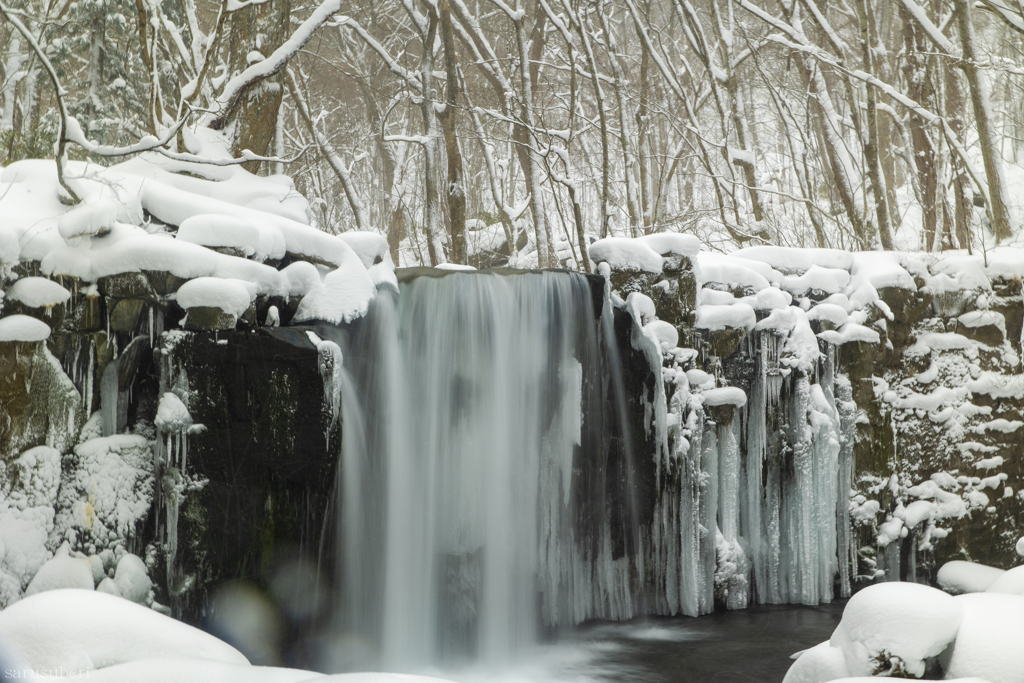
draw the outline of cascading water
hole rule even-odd
[[[589,496],[606,501],[606,467],[613,440],[624,453],[626,478],[633,474],[618,412],[606,409],[616,392],[609,380],[590,282],[579,274],[547,272],[503,275],[451,273],[440,277],[416,276],[403,284],[400,297],[379,294],[368,317],[356,326],[344,360],[353,390],[342,395],[344,440],[340,474],[339,574],[341,627],[375,645],[382,662],[390,669],[414,669],[427,663],[468,657],[494,664],[511,658],[536,639],[540,624],[579,621],[590,616],[631,617],[637,600],[630,578],[638,573],[621,546],[635,543],[636,513],[626,499],[615,521],[607,505],[580,505]],[[585,454],[595,464],[584,477],[573,477]]]

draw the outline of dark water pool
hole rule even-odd
[[[693,618],[656,618],[640,622],[592,624],[560,637],[553,643],[545,646],[530,659],[504,671],[439,671],[434,674],[469,683],[743,683],[780,683],[792,662],[790,655],[828,639],[842,616],[843,602],[813,607],[793,606],[766,606]]]

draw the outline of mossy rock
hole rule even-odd
[[[188,330],[205,330],[209,331],[228,330],[234,330],[238,319],[232,314],[225,313],[222,309],[215,307],[198,306],[189,309],[185,321],[184,328]]]
[[[80,296],[73,298],[63,321],[63,329],[72,332],[94,332],[105,328],[103,317],[103,299],[97,295],[91,296]]]
[[[984,325],[975,327],[971,327],[958,323],[956,327],[955,332],[980,343],[992,347],[1001,347],[1006,337],[998,325]]]
[[[97,285],[101,294],[110,298],[121,299],[142,299],[152,301],[157,301],[158,297],[148,278],[142,272],[126,272],[99,278]]]
[[[161,296],[167,296],[176,292],[188,279],[181,278],[166,271],[143,271],[154,292]]]
[[[910,343],[915,325],[932,305],[934,296],[926,292],[916,291],[894,287],[883,287],[878,290],[879,297],[889,308],[893,314],[894,320],[888,322],[889,339],[897,350],[906,346]]]
[[[727,427],[731,424],[735,417],[736,411],[736,406],[729,404],[722,404],[724,405],[710,406],[707,407],[707,414],[712,421],[721,427]]]
[[[106,301],[107,305],[109,325],[110,329],[117,332],[128,332],[133,333],[139,330],[141,321],[151,302],[143,299],[114,299],[108,298]]]
[[[747,333],[745,329],[728,327],[721,330],[708,331],[708,344],[711,354],[716,356],[723,357],[729,356],[736,352],[741,342]]]
[[[49,354],[44,342],[0,342],[0,460],[14,459],[23,451],[33,447],[46,444],[66,453],[74,443],[83,419],[80,395],[55,358]]]
[[[966,309],[968,302],[973,301],[977,296],[978,292],[971,290],[966,291],[962,290],[942,292],[934,294],[932,305],[934,311],[937,316],[945,318],[956,317],[962,314]]]

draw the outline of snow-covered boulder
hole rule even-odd
[[[968,561],[951,561],[946,563],[938,570],[937,579],[939,586],[948,593],[955,595],[966,593],[985,592],[1003,574],[1004,570]]]
[[[845,657],[842,649],[831,646],[828,640],[816,646],[795,655],[796,660],[787,673],[782,683],[824,683],[848,676]]]
[[[79,589],[92,590],[94,586],[93,573],[88,561],[84,559],[69,556],[65,545],[62,553],[59,553],[44,564],[35,575],[24,592],[25,597],[48,591],[63,589]]]
[[[44,341],[50,337],[51,329],[46,323],[26,315],[11,315],[0,319],[0,342],[13,342],[28,343]]]
[[[117,587],[120,596],[137,603],[145,603],[152,585],[145,563],[137,556],[130,553],[125,553],[118,562],[114,578],[114,582]]]
[[[955,598],[939,590],[919,584],[892,582],[873,585],[855,594],[846,605],[842,619],[830,641],[831,646],[842,648],[850,675],[869,676],[882,672],[900,670],[918,678],[925,674],[926,660],[938,656],[956,639],[964,607]]]
[[[995,580],[984,590],[989,593],[1024,595],[1024,566],[1019,566],[1010,569],[998,575]]]
[[[1024,617],[1024,596],[989,593],[973,593],[953,598],[962,610],[962,618],[946,671],[947,678],[977,676],[994,683],[1024,683]]]

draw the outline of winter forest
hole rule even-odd
[[[989,683],[1024,681],[1024,0],[0,0],[0,680],[88,678],[104,683],[732,683],[860,683],[880,677]]]
[[[664,0],[581,3],[567,0],[402,2],[306,5],[288,0],[213,3],[98,0],[17,4],[4,0],[1,135],[4,161],[59,155],[108,165],[144,148],[175,158],[199,160],[183,132],[196,124],[227,133],[235,156],[253,174],[288,174],[311,202],[313,224],[328,233],[369,229],[387,236],[394,263],[591,267],[584,245],[600,237],[685,231],[721,251],[753,245],[930,251],[975,248],[1013,234],[1023,179],[1017,162],[1024,129],[1022,58],[1024,10],[1020,4],[867,0],[845,3]]]

